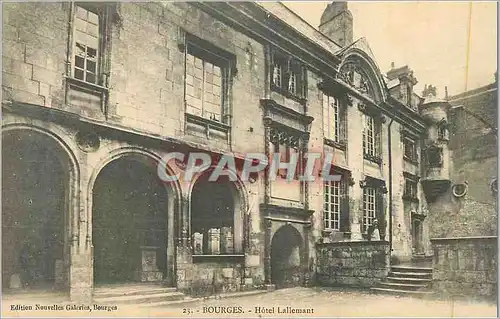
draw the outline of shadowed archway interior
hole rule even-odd
[[[302,284],[301,256],[303,251],[303,241],[301,236],[297,229],[290,225],[283,226],[274,234],[271,245],[271,282],[276,285],[276,288],[284,288],[298,286]]]
[[[92,231],[94,250],[94,282],[99,284],[149,281],[162,281],[166,275],[167,221],[167,192],[157,176],[154,163],[150,163],[130,157],[125,157],[116,160],[105,166],[98,176],[93,189]],[[148,255],[144,255],[144,251],[148,251]],[[144,264],[151,261],[151,265]]]
[[[62,267],[64,258],[65,229],[69,180],[68,174],[69,160],[66,153],[57,143],[49,137],[37,132],[28,130],[14,130],[4,132],[2,140],[2,281],[3,288],[18,288],[19,284],[25,288],[51,288],[57,283],[63,283],[66,278]]]
[[[227,177],[221,177],[216,181],[212,182],[208,180],[210,174],[206,173],[198,179],[193,187],[191,197],[191,225],[193,234],[197,233],[202,234],[202,238],[201,242],[195,241],[195,254],[229,254],[234,253],[235,200],[236,192],[232,184]],[[219,231],[228,229],[229,242],[230,247],[215,248],[211,247],[211,239],[212,235],[209,233],[211,229],[215,229]],[[222,231],[220,240],[224,241],[224,232]]]

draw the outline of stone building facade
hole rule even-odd
[[[498,249],[497,238],[497,153],[497,89],[498,85],[496,78],[494,83],[450,97],[444,101],[435,102],[448,112],[438,120],[437,133],[441,138],[443,150],[443,164],[440,172],[442,189],[428,205],[429,209],[430,232],[433,251],[433,288],[442,295],[481,298],[497,298],[497,253]]]
[[[2,90],[3,160],[3,287],[11,286],[13,276],[19,276],[31,286],[56,285],[68,291],[73,299],[91,298],[94,287],[113,283],[158,282],[185,291],[214,284],[229,292],[269,285],[281,287],[314,283],[318,269],[317,245],[335,244],[339,252],[346,251],[353,241],[367,257],[370,246],[377,250],[377,277],[382,276],[390,254],[402,260],[431,253],[423,192],[419,179],[424,177],[421,154],[429,124],[418,110],[424,100],[412,91],[416,81],[407,66],[382,74],[365,39],[352,40],[352,16],[343,2],[328,5],[318,32],[280,3],[63,3],[10,3],[4,5]],[[186,160],[178,159],[159,166],[163,157],[174,151],[186,155],[202,151],[216,162],[225,154],[234,155],[237,168],[242,168],[249,153],[293,155],[309,153],[332,154],[330,172],[343,176],[339,182],[305,181],[296,178],[287,182],[281,169],[276,180],[263,173],[244,180],[219,179],[216,184],[207,180],[213,166],[186,181],[162,182],[158,176],[158,166],[169,174],[186,174]],[[377,219],[381,242],[368,244]]]

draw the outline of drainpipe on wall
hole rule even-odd
[[[392,243],[393,230],[392,219],[393,215],[392,200],[393,189],[392,188],[392,156],[391,133],[391,127],[395,117],[395,115],[391,116],[391,120],[388,125],[388,150],[389,178],[389,187],[388,191],[389,195],[389,247],[390,257],[392,256],[392,252],[393,248]],[[391,263],[391,258],[389,258],[389,267]]]

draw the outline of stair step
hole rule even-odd
[[[428,283],[432,282],[432,279],[428,278],[420,278],[402,277],[392,277],[390,276],[386,278],[388,281],[403,282],[411,282],[416,283],[414,282],[421,283]]]
[[[171,287],[165,288],[167,287],[151,287],[147,288],[133,287],[132,288],[122,289],[98,289],[93,291],[94,298],[98,298],[119,297],[124,296],[143,295],[147,295],[159,293],[165,293],[176,292],[176,288]]]
[[[143,303],[148,303],[165,301],[178,300],[184,298],[184,294],[180,292],[163,292],[159,293],[144,294],[134,295],[125,295],[109,297],[99,298],[95,298],[94,301],[98,303],[109,303],[113,304],[126,303],[138,304]]]
[[[409,278],[420,278],[431,279],[432,277],[432,273],[412,272],[401,272],[391,271],[389,274],[390,277]]]
[[[380,282],[379,284],[382,286],[387,286],[397,288],[404,288],[412,290],[421,289],[421,288],[425,288],[427,287],[426,285],[418,284],[399,283],[387,282]]]
[[[391,270],[401,272],[415,272],[428,273],[432,273],[433,268],[429,267],[421,267],[403,266],[393,266],[392,265]]]
[[[374,287],[370,289],[376,292],[380,292],[393,294],[404,295],[422,295],[420,296],[430,295],[434,293],[431,291],[422,291],[416,290],[418,291],[412,291],[399,289],[387,288]]]

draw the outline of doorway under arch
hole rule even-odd
[[[167,190],[156,174],[156,161],[152,159],[146,159],[142,156],[124,156],[109,163],[100,171],[93,187],[92,210],[92,240],[94,248],[94,283],[99,284],[142,282],[161,282],[167,278],[167,250],[168,238],[167,233],[169,196]]]
[[[3,132],[2,143],[2,271],[3,276],[2,285],[5,289],[22,287],[30,289],[52,289],[57,286],[62,287],[67,283],[67,268],[69,255],[68,242],[69,216],[70,206],[71,160],[66,150],[51,136],[31,129],[11,129]]]
[[[271,281],[278,289],[299,286],[302,284],[302,272],[301,263],[303,251],[303,242],[301,234],[299,233],[297,229],[290,225],[285,225],[278,229],[272,238],[271,247]]]

